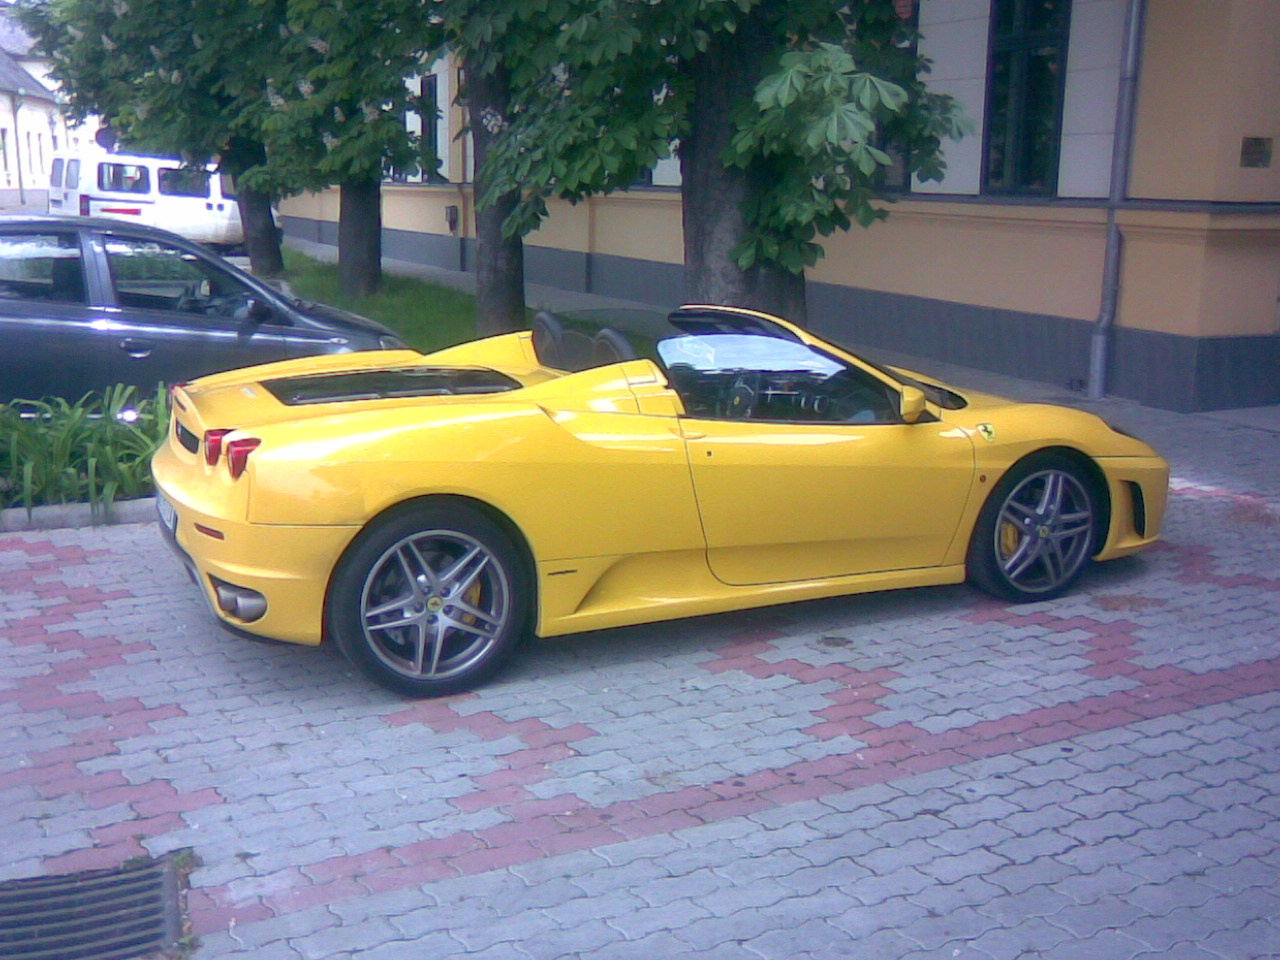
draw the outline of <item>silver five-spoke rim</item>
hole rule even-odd
[[[371,651],[393,671],[414,679],[443,679],[462,673],[483,659],[500,637],[510,615],[510,585],[503,565],[479,540],[458,531],[432,530],[406,536],[383,553],[365,579],[361,595],[361,622],[365,639]]]
[[[1094,524],[1092,503],[1081,482],[1069,472],[1051,469],[1033,473],[1022,480],[1007,497],[1002,507],[994,533],[996,555],[1001,569],[1010,583],[1029,593],[1048,593],[1070,580],[1086,560],[1091,546]]]

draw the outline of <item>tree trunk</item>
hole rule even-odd
[[[381,182],[378,178],[348,182],[340,185],[339,256],[339,288],[344,295],[354,297],[367,296],[377,292],[381,284]]]
[[[251,189],[242,187],[237,190],[239,211],[252,273],[258,277],[273,278],[283,274],[284,268],[279,234],[274,222],[270,195]]]
[[[284,271],[279,232],[274,222],[270,195],[244,186],[241,181],[244,173],[253,167],[266,164],[266,150],[261,142],[240,137],[232,138],[222,159],[220,170],[231,177],[237,191],[237,201],[246,248],[250,260],[251,270],[256,276],[267,278],[279,277]]]
[[[761,77],[766,57],[774,45],[770,25],[771,3],[758,4],[735,32],[713,32],[706,50],[689,64],[693,93],[689,117],[689,132],[680,143],[685,266],[686,301],[747,307],[765,311],[802,324],[806,321],[804,277],[774,264],[758,265],[743,271],[731,255],[748,231],[742,205],[770,185],[762,164],[746,168],[726,167],[721,159],[734,132],[732,118],[739,105],[750,98]]]
[[[488,186],[486,163],[493,140],[509,115],[510,92],[508,72],[500,67],[486,73],[472,67],[469,59],[466,65],[466,97],[474,146],[477,250],[476,258],[477,308],[477,332],[485,337],[526,327],[522,238],[503,236],[503,224],[518,203],[518,190],[503,194],[492,203],[481,206],[480,201]]]

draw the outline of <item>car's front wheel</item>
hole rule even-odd
[[[468,689],[491,677],[511,652],[525,628],[528,609],[528,576],[518,548],[500,526],[474,507],[451,503],[421,505],[396,511],[366,529],[341,562],[330,590],[328,616],[330,628],[343,653],[377,683],[398,693],[416,697],[443,695]]]
[[[996,486],[985,505],[973,533],[968,556],[968,575],[977,586],[999,597],[1015,601],[1045,600],[1061,594],[1075,581],[1094,552],[1100,519],[1099,505],[1089,480],[1070,458],[1049,453],[1032,456],[1014,466]]]

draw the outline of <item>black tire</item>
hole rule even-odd
[[[1017,602],[1048,600],[1061,594],[1073,584],[1095,552],[1101,517],[1098,498],[1090,479],[1071,458],[1053,452],[1030,456],[1010,469],[991,492],[975,527],[968,551],[967,572],[972,583],[995,596]]]
[[[465,504],[440,502],[409,507],[387,514],[364,531],[340,562],[329,591],[327,617],[332,635],[347,658],[381,686],[408,697],[438,696],[470,689],[491,677],[508,658],[527,627],[529,607],[529,575],[519,548],[499,525],[478,510]]]

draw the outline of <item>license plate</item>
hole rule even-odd
[[[161,495],[157,494],[155,502],[160,521],[165,528],[172,533],[176,530],[178,517],[175,508]]]

